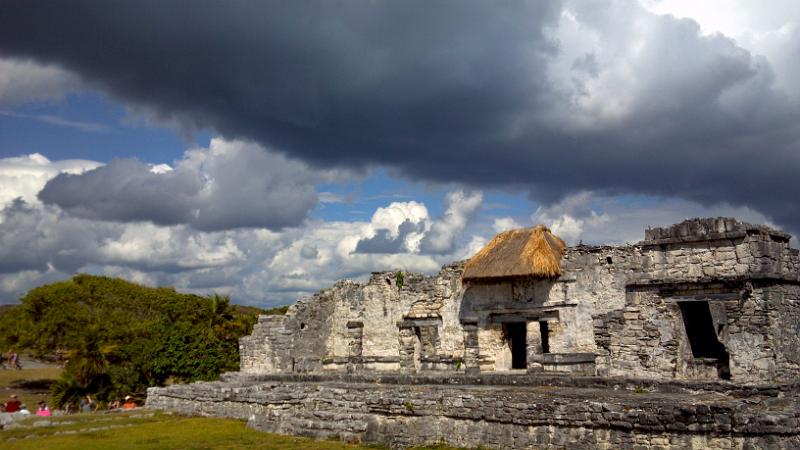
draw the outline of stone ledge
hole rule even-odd
[[[800,443],[798,416],[800,403],[796,389],[779,398],[760,396],[744,398],[712,391],[691,396],[684,393],[665,394],[656,392],[566,387],[518,386],[495,386],[449,385],[445,386],[340,382],[209,382],[148,389],[147,406],[184,413],[249,419],[250,426],[267,431],[388,444],[394,447],[431,444],[443,439],[452,444],[474,447],[481,445],[493,448],[531,448],[558,440],[587,449],[602,443],[624,448],[640,439],[648,442],[666,439],[672,449],[693,447],[695,442],[710,439],[726,441],[722,448],[741,448],[746,441],[758,448],[793,448]],[[575,429],[583,430],[573,437]]]
[[[315,383],[334,382],[394,385],[424,385],[483,386],[537,386],[621,390],[641,390],[669,394],[679,393],[688,394],[699,392],[711,392],[722,393],[742,398],[754,396],[775,397],[791,392],[800,392],[800,382],[779,384],[745,384],[728,381],[703,382],[695,381],[657,380],[636,378],[581,376],[562,374],[521,373],[517,374],[484,372],[477,375],[469,375],[459,372],[451,372],[415,374],[407,374],[365,371],[360,373],[335,372],[331,373],[254,374],[235,372],[223,374],[224,380],[235,380],[242,383],[282,382],[293,383]]]
[[[533,362],[544,364],[557,364],[561,365],[574,364],[595,363],[596,354],[592,353],[548,353],[546,354],[538,354],[533,357]]]
[[[349,362],[372,363],[396,363],[400,361],[400,356],[368,356],[352,357],[342,356],[340,357],[329,357],[322,360],[322,364],[344,364]]]

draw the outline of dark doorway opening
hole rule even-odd
[[[525,369],[527,366],[526,330],[526,325],[523,321],[519,323],[509,323],[505,324],[505,333],[511,349],[512,357],[512,369]]]
[[[720,378],[725,379],[730,379],[729,362],[729,355],[724,345],[718,339],[708,303],[704,301],[692,301],[688,302],[679,302],[684,325],[694,359],[710,360],[716,363]]]
[[[549,342],[549,329],[547,321],[540,321],[539,324],[541,343],[542,349],[542,353],[550,353]]]

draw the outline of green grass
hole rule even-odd
[[[15,382],[22,381],[26,381],[44,379],[56,379],[61,375],[62,369],[54,367],[50,367],[46,368],[24,369],[20,370],[7,369],[5,370],[0,369],[0,387],[11,387]]]
[[[45,427],[4,432],[0,433],[0,438],[15,437],[14,448],[21,449],[108,449],[265,449],[273,450],[288,449],[296,450],[311,449],[329,450],[356,449],[360,447],[337,442],[316,441],[308,439],[267,434],[248,429],[242,421],[223,419],[194,418],[159,415],[145,420],[122,418],[118,421],[73,423],[67,429],[77,430],[95,427],[115,427],[110,429],[95,431],[87,431],[66,435],[52,435],[57,431],[64,431],[63,427]]]
[[[0,432],[0,441],[17,449],[79,449],[83,450],[102,449],[225,449],[300,450],[361,450],[383,448],[372,446],[368,447],[334,441],[322,441],[299,437],[264,433],[246,428],[244,422],[235,420],[177,416],[141,409],[130,412],[107,414],[96,413],[65,416],[50,418],[51,426],[37,427],[33,424],[46,419],[33,417],[21,422],[24,427]],[[449,447],[418,448],[418,450],[456,450]],[[107,428],[92,431],[93,428]]]
[[[6,370],[0,369],[0,402],[5,403],[8,398],[11,394],[16,394],[21,402],[27,406],[33,413],[39,401],[49,401],[49,396],[47,389],[49,383],[59,378],[63,369],[52,367],[54,368],[42,368],[15,370],[10,369]]]

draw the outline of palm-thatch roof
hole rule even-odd
[[[498,234],[482,249],[467,262],[462,276],[463,280],[525,276],[548,278],[558,277],[561,273],[560,261],[566,246],[565,242],[553,234],[546,226],[540,225],[535,227],[511,230]]]

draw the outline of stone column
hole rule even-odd
[[[348,356],[347,371],[350,372],[360,371],[363,367],[363,322],[355,320],[347,322],[348,348]]]
[[[471,318],[467,319],[463,319],[462,324],[464,331],[464,342],[465,348],[464,359],[465,375],[477,375],[480,373],[479,354],[480,356],[478,334],[478,322],[477,318]]]
[[[543,354],[540,325],[537,320],[527,321],[526,328],[526,351],[527,355],[526,362],[526,366],[529,373],[534,372],[542,371],[542,364],[536,361],[536,356]]]
[[[414,358],[415,358],[415,342],[417,338],[412,324],[401,321],[402,322],[398,322],[399,332],[399,355],[400,359],[399,363],[401,373],[413,373],[416,369]]]

